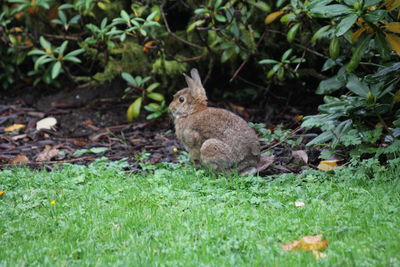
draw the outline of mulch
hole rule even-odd
[[[82,101],[78,105],[70,99],[76,98],[76,92],[71,92],[66,96],[55,95],[52,99],[47,96],[36,101],[28,101],[20,97],[4,98],[0,99],[0,169],[18,164],[25,164],[33,168],[41,168],[52,169],[53,164],[67,163],[82,164],[86,165],[101,157],[106,157],[112,161],[126,158],[130,164],[129,171],[136,171],[141,169],[137,159],[143,152],[149,152],[149,157],[145,160],[153,164],[163,162],[178,162],[178,157],[183,148],[175,138],[172,119],[167,116],[152,120],[140,119],[132,123],[127,123],[125,113],[129,103],[118,97],[95,98],[88,101]],[[269,158],[273,163],[261,174],[266,175],[291,172],[299,172],[307,168],[314,168],[317,163],[319,151],[311,149],[306,149],[304,145],[314,134],[305,133],[297,127],[293,131],[292,138],[303,137],[303,142],[295,150],[281,142],[277,142],[270,144],[261,143],[263,151],[271,152]],[[39,120],[50,117],[56,118],[58,124],[52,129],[36,130],[36,124]],[[23,128],[13,131],[5,131],[7,127],[15,124],[23,124]]]

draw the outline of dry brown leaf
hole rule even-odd
[[[52,130],[55,126],[57,124],[57,120],[53,117],[49,117],[42,119],[37,122],[36,125],[36,129],[38,130],[45,129]]]
[[[308,157],[307,153],[303,150],[295,150],[297,151],[292,151],[292,156],[300,158],[305,162],[303,163],[308,163]]]
[[[400,33],[400,22],[390,22],[392,23],[387,23],[384,27],[388,30],[392,32],[399,33]]]
[[[296,201],[295,204],[296,207],[300,207],[305,206],[305,203],[300,201]]]
[[[10,164],[15,164],[28,163],[30,162],[26,155],[22,154],[20,154],[16,156],[10,161]]]
[[[50,145],[46,145],[44,150],[40,153],[36,159],[37,162],[48,161],[49,161],[58,155],[59,151],[56,146],[52,148]]]
[[[340,167],[340,166],[337,165],[338,160],[326,160],[324,161],[320,161],[319,165],[316,167],[320,170],[324,171],[328,171],[333,170]]]
[[[85,146],[85,145],[88,143],[82,140],[74,140],[73,143],[75,145],[81,147]]]
[[[385,34],[386,41],[389,43],[393,51],[394,50],[400,57],[400,37],[394,34]]]
[[[283,246],[283,250],[288,251],[294,251],[298,250],[305,251],[322,250],[327,248],[328,244],[328,240],[322,240],[322,234],[318,234],[320,235],[310,236],[305,236],[298,240],[291,242],[287,242],[282,244]]]
[[[4,129],[5,132],[10,132],[19,130],[25,128],[25,125],[23,124],[15,124],[10,126],[9,126]]]
[[[257,166],[257,172],[261,172],[265,170],[274,162],[275,156],[273,155],[269,156],[265,155],[261,155],[260,157],[260,161]]]

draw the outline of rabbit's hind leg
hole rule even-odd
[[[207,139],[202,145],[200,150],[200,154],[201,162],[217,171],[229,170],[233,166],[234,162],[232,158],[232,150],[227,144],[220,140],[216,139]]]

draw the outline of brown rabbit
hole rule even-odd
[[[196,165],[203,164],[212,168],[217,171],[230,171],[236,168],[240,174],[254,174],[257,170],[257,166],[260,160],[260,146],[256,135],[253,129],[249,127],[245,120],[234,114],[226,110],[217,108],[207,107],[207,97],[204,89],[197,69],[191,69],[191,78],[185,75],[185,77],[188,87],[181,90],[176,93],[169,107],[173,115],[176,133],[178,139],[189,153],[191,158]]]

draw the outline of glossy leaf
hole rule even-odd
[[[336,36],[340,36],[344,34],[353,26],[356,21],[358,17],[358,15],[356,14],[350,14],[341,20],[339,24],[337,25]]]
[[[127,111],[127,118],[128,122],[132,122],[135,119],[139,117],[142,103],[142,97],[138,97],[129,107]]]

